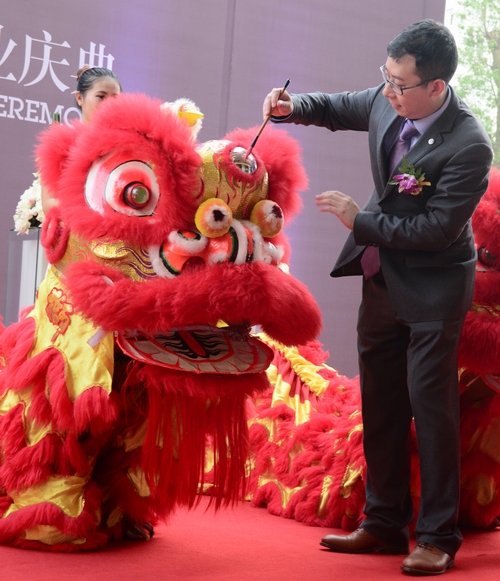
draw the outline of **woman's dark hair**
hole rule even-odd
[[[398,62],[406,56],[414,56],[416,72],[422,81],[440,79],[448,83],[455,73],[458,62],[458,53],[454,37],[447,27],[431,19],[426,19],[411,25],[404,29],[388,46],[387,50],[388,56]]]
[[[120,91],[122,91],[121,85],[117,77],[110,69],[98,67],[92,67],[84,66],[77,73],[77,85],[76,89],[82,97],[93,87],[95,83],[105,78],[109,78],[117,82],[118,86],[120,87]],[[78,105],[80,109],[82,108]]]

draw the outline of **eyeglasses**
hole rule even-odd
[[[419,87],[425,85],[430,82],[437,79],[430,79],[423,81],[420,83],[412,86],[408,86],[404,87],[392,81],[388,76],[386,66],[382,65],[380,68],[384,82],[387,84],[389,84],[394,92],[399,95],[403,95],[404,91],[410,89]]]

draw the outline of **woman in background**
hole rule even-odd
[[[122,92],[121,84],[115,74],[110,69],[95,67],[82,67],[77,73],[77,86],[75,94],[75,98],[82,115],[82,122],[86,123],[90,122],[94,111],[105,99],[116,96]],[[58,204],[57,199],[50,194],[42,185],[42,207],[45,214],[53,207]]]

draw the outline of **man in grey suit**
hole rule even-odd
[[[492,154],[489,138],[473,114],[448,85],[457,67],[457,49],[452,35],[446,27],[429,19],[409,26],[389,44],[387,61],[381,68],[383,84],[365,91],[330,95],[319,93],[292,95],[275,88],[264,100],[263,115],[273,114],[273,121],[326,127],[331,130],[368,131],[372,171],[375,189],[363,210],[351,198],[338,191],[327,191],[315,197],[320,211],[333,213],[351,231],[330,276],[365,275],[357,328],[364,432],[364,450],[367,464],[365,517],[359,529],[347,536],[326,535],[320,544],[335,552],[409,554],[409,526],[414,515],[410,490],[410,431],[413,418],[420,460],[421,494],[415,533],[417,543],[412,553],[403,560],[402,569],[408,574],[429,575],[444,573],[452,564],[463,539],[457,526],[459,498],[459,417],[457,351],[464,318],[472,300],[476,254],[469,220],[487,186]]]

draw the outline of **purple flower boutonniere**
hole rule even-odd
[[[390,185],[398,185],[398,192],[410,195],[418,195],[421,193],[423,186],[430,186],[431,182],[425,181],[425,175],[422,171],[422,168],[415,170],[414,166],[408,162],[407,158],[404,155],[401,166],[397,169],[402,173],[393,176],[392,180],[387,183]]]

